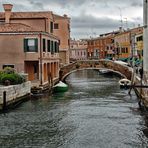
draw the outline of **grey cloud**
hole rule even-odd
[[[119,20],[116,20],[105,17],[97,18],[90,15],[81,15],[83,16],[76,17],[72,17],[71,22],[73,28],[90,28],[88,27],[95,28],[100,28],[98,27],[103,28],[113,28],[119,26],[120,23]]]
[[[105,33],[109,31],[117,30],[120,25],[120,20],[116,20],[121,18],[120,17],[120,12],[123,16],[128,18],[128,26],[137,22],[137,23],[142,22],[142,17],[138,16],[130,15],[135,13],[133,11],[141,10],[142,6],[142,0],[23,0],[25,1],[17,0],[1,0],[0,2],[1,6],[0,7],[0,11],[3,11],[2,3],[6,1],[11,1],[14,6],[13,9],[15,11],[38,11],[36,10],[45,11],[49,10],[53,11],[58,14],[62,13],[61,16],[64,13],[71,17],[71,25],[72,35],[75,36],[90,36],[88,35],[93,33],[92,32],[96,34]],[[101,16],[101,15],[106,17],[104,17],[96,18],[95,15]],[[108,16],[112,17],[116,16],[116,19],[108,18]],[[131,23],[130,20],[134,20]],[[135,17],[136,18],[131,18],[131,17]]]
[[[135,2],[135,1],[131,3],[131,6],[136,7],[142,7],[143,6],[142,1],[140,2]]]
[[[44,10],[44,6],[42,2],[38,1],[30,1],[32,0],[29,1],[31,5],[32,5],[34,9],[39,9]]]
[[[117,20],[111,19],[106,17],[104,18],[96,18],[92,16],[88,15],[82,15],[78,17],[73,17],[71,20],[71,27],[72,29],[71,36],[75,38],[89,38],[90,36],[94,37],[98,36],[103,33],[109,32],[115,30],[117,30],[119,28],[120,24],[121,23]]]

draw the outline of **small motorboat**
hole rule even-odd
[[[99,74],[109,74],[113,72],[107,69],[100,69],[99,72]]]
[[[131,85],[131,81],[125,78],[120,80],[119,81],[120,88],[129,88]]]
[[[53,91],[56,92],[64,92],[68,90],[68,85],[62,82],[63,81],[58,81],[60,82],[58,83],[54,86],[53,87]]]

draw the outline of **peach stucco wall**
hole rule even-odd
[[[69,22],[69,20],[67,19],[55,19],[55,22],[53,23],[58,23],[59,25],[59,29],[54,29],[54,35],[58,36],[60,40],[60,49],[69,49],[68,39],[70,42],[69,38],[70,40],[70,33],[68,28]]]
[[[15,65],[15,69],[20,72],[23,71],[24,71],[24,61],[27,60],[31,60],[35,59],[37,60],[39,56],[39,53],[31,54],[33,53],[24,53],[24,39],[25,37],[29,38],[31,36],[27,35],[0,35],[0,69],[2,69],[2,65],[5,64],[13,64]],[[38,36],[34,36],[35,38]],[[28,57],[29,54],[29,59]]]
[[[45,23],[46,25],[45,19],[26,19],[28,20],[24,19],[20,19],[18,20],[11,20],[11,23],[20,23],[25,24],[31,26],[35,28],[37,28],[37,30],[44,31],[45,31]]]

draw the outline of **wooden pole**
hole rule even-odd
[[[4,91],[3,94],[3,110],[6,110],[6,106],[7,108],[6,103],[6,91]]]

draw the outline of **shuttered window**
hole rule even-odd
[[[51,41],[51,54],[54,54],[54,43],[55,42]]]
[[[29,39],[24,39],[24,52],[38,52],[38,39],[34,38],[27,38]]]
[[[46,41],[47,40],[43,39],[43,52],[46,52]]]
[[[48,52],[51,52],[51,46],[50,48],[51,44],[49,39],[47,42]]]

